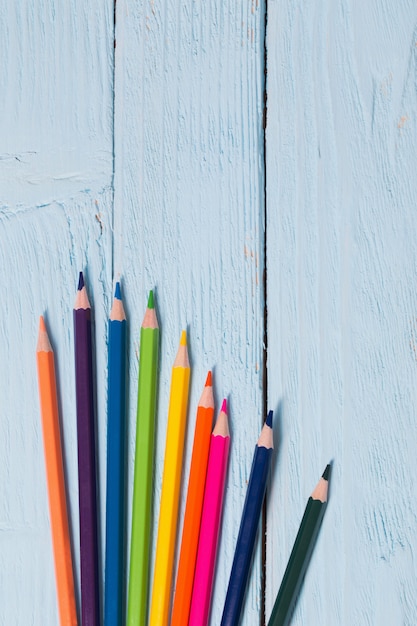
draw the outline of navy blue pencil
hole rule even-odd
[[[105,626],[121,626],[123,617],[124,575],[124,470],[126,386],[125,382],[126,370],[126,318],[121,295],[120,284],[116,283],[115,294],[109,321],[108,358],[108,402],[107,415],[108,419],[107,440],[107,484],[106,507],[106,538],[104,622]]]
[[[221,626],[237,626],[240,619],[255,541],[261,513],[273,448],[272,411],[270,411],[261,432],[255,449],[246,497],[230,576],[221,623]]]

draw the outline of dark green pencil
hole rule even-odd
[[[288,626],[294,607],[314,546],[321,524],[327,503],[328,485],[330,470],[330,465],[327,465],[323,474],[308,500],[300,526],[283,578],[270,618],[267,626]]]

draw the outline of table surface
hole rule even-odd
[[[154,516],[157,520],[164,451],[171,368],[182,328],[187,328],[192,369],[180,512],[181,527],[197,403],[209,368],[213,370],[216,410],[225,396],[230,406],[231,447],[210,624],[219,624],[256,441],[267,409],[275,410],[274,452],[266,499],[265,536],[259,533],[241,624],[255,626],[270,614],[308,496],[329,460],[333,463],[329,502],[320,534],[292,620],[292,626],[413,625],[417,623],[416,519],[417,293],[416,147],[417,143],[417,9],[414,2],[344,0],[188,3],[176,0],[142,2],[99,0],[25,0],[0,7],[2,58],[0,66],[0,283],[3,296],[0,312],[0,626],[57,626],[57,611],[35,358],[39,315],[44,314],[55,352],[78,606],[79,598],[78,493],[72,312],[79,270],[84,271],[94,314],[101,561],[104,555],[107,373],[107,326],[115,280],[121,280],[129,324],[127,446],[127,512],[130,516],[135,440],[139,334],[149,289],[155,290],[161,337],[155,459]]]

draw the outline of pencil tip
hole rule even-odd
[[[187,344],[187,337],[186,332],[184,329],[181,334],[180,343],[181,346],[186,346]]]
[[[329,480],[331,468],[331,464],[329,462],[326,467],[322,475],[322,478],[326,480]]]
[[[115,292],[114,297],[119,300],[122,300],[121,291],[120,282],[116,282],[115,288]]]
[[[48,335],[45,323],[43,316],[40,316],[39,327],[38,339],[37,344],[37,352],[52,352],[52,349]]]
[[[221,408],[221,412],[228,414],[227,413],[227,402],[226,398],[224,398],[222,404]]]
[[[148,300],[147,307],[150,309],[154,309],[154,297],[153,290],[150,290]]]
[[[269,411],[268,415],[266,419],[266,424],[270,427],[272,428],[273,410]]]
[[[225,404],[227,400],[223,400],[222,407],[217,417],[214,428],[212,434],[215,436],[229,437],[230,433],[228,423],[228,417]]]
[[[210,371],[208,371],[207,377],[206,379],[205,386],[211,387],[212,385],[212,372]]]
[[[79,274],[78,290],[81,291],[81,290],[84,286],[85,283],[84,282],[83,272],[81,270]]]

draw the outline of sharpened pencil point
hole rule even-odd
[[[120,282],[116,282],[115,291],[114,297],[119,300],[122,300],[120,284]]]
[[[78,290],[81,291],[81,290],[84,286],[85,283],[84,282],[83,272],[81,270],[79,274]]]
[[[40,316],[39,331],[40,332],[47,332],[45,322],[43,316]]]
[[[223,412],[227,414],[227,402],[226,398],[224,399],[223,400],[221,408],[221,412]]]
[[[228,423],[228,417],[225,402],[226,404],[226,400],[223,400],[222,408],[219,413],[212,433],[215,436],[219,436],[226,437],[230,436],[229,428]]]
[[[147,308],[152,309],[154,309],[154,297],[153,290],[150,290],[148,299]]]
[[[212,385],[212,372],[210,371],[208,371],[207,377],[206,379],[205,386],[211,387]]]
[[[322,475],[322,478],[326,480],[330,480],[329,479],[331,468],[331,464],[328,464],[325,469]]]
[[[185,346],[187,345],[187,337],[186,332],[184,329],[181,334],[180,343],[180,345]]]
[[[273,410],[269,411],[268,415],[266,419],[266,424],[270,427],[272,428]]]
[[[52,352],[52,347],[48,335],[45,323],[43,316],[40,316],[39,331],[38,335],[37,348],[37,352]]]

